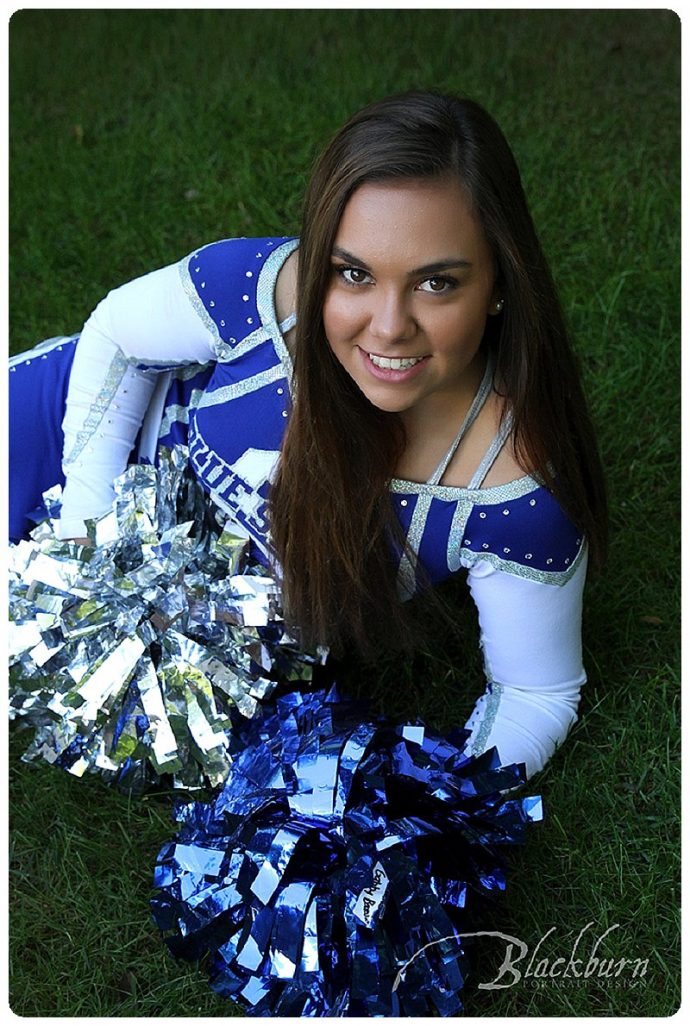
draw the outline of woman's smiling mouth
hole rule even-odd
[[[358,347],[364,362],[371,374],[378,379],[394,382],[409,380],[419,372],[430,358],[431,356],[399,358],[390,358],[367,352]]]
[[[370,360],[378,367],[386,369],[405,370],[413,366],[424,358],[423,357],[401,358],[390,358],[379,356],[373,353],[368,353]]]

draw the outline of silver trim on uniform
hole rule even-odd
[[[217,325],[206,309],[198,294],[188,269],[191,256],[187,256],[180,261],[178,266],[181,281],[184,289],[193,307],[207,329],[214,338],[213,348],[218,354],[218,344],[223,345],[224,341],[221,336]]]
[[[416,568],[419,558],[419,551],[433,497],[429,495],[422,495],[418,499],[413,512],[406,539],[414,559],[414,563],[406,551],[404,550],[398,570],[398,594],[403,601],[413,596],[416,590]]]
[[[484,752],[487,739],[494,724],[503,692],[503,685],[494,681],[489,681],[491,687],[491,691],[485,693],[485,702],[483,711],[481,724],[475,738],[471,743],[471,753],[478,756]]]
[[[199,409],[226,403],[245,395],[257,391],[278,380],[284,380],[285,375],[280,364],[275,366],[243,380],[211,391],[205,391],[198,405]]]
[[[521,497],[542,487],[542,483],[529,474],[508,483],[480,489],[471,489],[467,487],[455,486],[433,485],[426,483],[419,483],[395,478],[391,480],[390,489],[394,493],[430,494],[442,500],[453,501],[461,497],[465,497],[475,505],[492,505]]]
[[[111,362],[106,375],[103,386],[90,406],[82,428],[78,433],[73,446],[69,454],[64,454],[63,465],[69,465],[75,462],[95,433],[118,390],[129,367],[126,357],[118,350]]]
[[[512,413],[508,411],[497,432],[485,453],[468,485],[468,489],[479,489],[511,432],[513,428],[513,420]]]
[[[583,558],[587,550],[586,542],[583,541],[576,555],[569,563],[566,568],[560,571],[541,570],[518,563],[501,557],[494,553],[483,551],[479,552],[468,549],[463,549],[460,554],[460,560],[461,566],[469,569],[479,562],[488,562],[497,569],[528,580],[558,586],[565,584],[573,575]]]
[[[20,365],[36,358],[63,346],[76,343],[79,338],[79,334],[68,336],[58,336],[47,339],[39,343],[30,350],[14,355],[9,358],[9,366],[11,367]]]
[[[457,450],[460,443],[480,413],[493,387],[493,376],[494,372],[493,361],[489,359],[486,364],[485,371],[478,390],[463,420],[456,436],[447,452],[427,482],[432,485],[438,485]]]
[[[291,389],[292,389],[293,364],[278,323],[275,307],[275,289],[278,275],[282,267],[288,258],[299,247],[299,239],[290,239],[273,250],[261,269],[257,285],[257,294],[256,298],[258,314],[263,324],[270,332],[274,342],[275,349],[280,361]]]
[[[468,521],[474,507],[473,503],[469,499],[461,498],[457,502],[453,515],[447,543],[447,565],[450,572],[458,572],[463,566],[462,555],[462,542]]]

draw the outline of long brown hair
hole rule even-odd
[[[493,355],[505,406],[513,411],[515,453],[521,467],[548,486],[587,538],[594,565],[602,563],[606,545],[606,503],[603,473],[575,358],[557,294],[531,218],[514,157],[497,123],[475,101],[433,92],[410,92],[379,101],[354,114],[318,159],[306,194],[300,243],[294,375],[295,399],[270,500],[272,539],[282,576],[287,614],[307,642],[329,644],[337,654],[351,644],[364,656],[373,655],[383,637],[397,647],[414,636],[409,616],[396,591],[396,563],[391,552],[406,545],[390,500],[389,484],[405,445],[405,431],[399,416],[374,408],[334,357],[324,332],[322,310],[332,274],[330,254],[347,200],[364,182],[455,176],[465,185],[495,257],[504,308],[499,317],[489,318],[483,344]]]

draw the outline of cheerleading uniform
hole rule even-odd
[[[249,541],[254,555],[265,564],[268,553],[266,503],[291,405],[292,363],[283,338],[295,317],[278,324],[273,298],[278,272],[299,243],[294,238],[227,239],[204,247],[179,263],[160,269],[112,291],[95,310],[78,337],[54,339],[11,360],[13,438],[21,464],[12,474],[11,507],[18,516],[15,538],[25,530],[24,514],[38,505],[42,491],[61,478],[55,439],[64,440],[62,467],[65,482],[60,529],[63,538],[86,534],[84,519],[101,516],[112,505],[112,483],[135,453],[139,460],[155,462],[161,446],[187,445],[192,469],[213,503]],[[581,618],[587,543],[548,490],[529,474],[505,485],[483,488],[483,481],[511,430],[508,417],[466,488],[441,485],[443,473],[490,391],[489,369],[449,452],[426,484],[393,479],[390,496],[413,552],[434,584],[464,569],[478,613],[487,684],[467,723],[473,755],[496,746],[502,763],[525,763],[528,778],[544,766],[575,723],[582,683]],[[32,428],[36,408],[49,409],[40,396],[49,397],[55,425],[51,452]],[[401,597],[415,593],[415,566],[404,556],[398,568]],[[56,418],[68,393],[61,433]]]

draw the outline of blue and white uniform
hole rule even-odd
[[[78,336],[52,340],[11,360],[12,443],[17,466],[11,466],[13,537],[26,530],[25,514],[39,504],[41,492],[61,477],[57,461],[61,446],[64,481],[61,536],[85,535],[84,519],[100,516],[111,507],[113,482],[133,455],[155,462],[158,446],[182,442],[189,446],[191,466],[212,500],[250,540],[255,556],[265,561],[268,550],[266,504],[291,406],[292,364],[284,339],[295,317],[278,324],[273,298],[278,273],[299,242],[291,238],[227,239],[203,247],[185,259],[115,289],[98,306]],[[392,480],[390,497],[413,551],[434,584],[463,569],[478,612],[487,684],[468,721],[474,755],[496,745],[502,763],[525,762],[528,778],[544,766],[576,721],[581,687],[585,681],[581,645],[582,596],[586,570],[586,542],[549,491],[528,474],[503,486],[481,487],[511,428],[508,417],[466,488],[441,485],[443,473],[490,392],[490,369],[448,453],[428,483]],[[51,451],[32,427],[32,416],[49,408],[55,425]],[[415,591],[415,567],[404,557],[398,570],[402,597]]]

